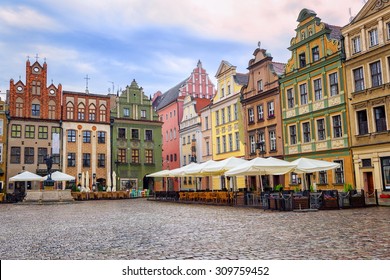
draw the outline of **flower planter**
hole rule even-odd
[[[337,199],[333,198],[331,199],[325,199],[323,200],[323,204],[321,208],[322,209],[324,210],[339,209],[339,205],[338,204]]]
[[[297,198],[297,197],[293,199],[293,208],[294,210],[307,209],[309,208],[309,201],[307,197],[303,197]]]

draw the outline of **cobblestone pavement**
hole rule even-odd
[[[71,204],[43,205],[0,204],[0,259],[37,259],[41,260],[54,259],[104,259],[210,259],[214,260],[225,259],[390,259],[390,207],[378,207],[358,209],[306,212],[275,212],[256,209],[219,206],[191,205],[166,202],[148,201],[144,199],[100,201],[79,202]]]

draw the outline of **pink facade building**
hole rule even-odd
[[[185,97],[190,95],[196,98],[203,98],[212,99],[215,91],[215,87],[204,68],[199,60],[197,66],[188,77],[178,84],[162,94],[160,92],[156,93],[154,97],[153,106],[157,111],[160,120],[164,123],[162,127],[162,157],[163,161],[162,166],[162,170],[169,169],[171,170],[180,167],[180,137],[179,133],[180,127],[180,123],[183,117],[183,102]],[[167,188],[170,190],[178,190],[178,182],[174,179],[169,179]]]

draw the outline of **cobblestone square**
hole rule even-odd
[[[177,203],[148,201],[144,199],[80,202],[69,204],[36,205],[12,204],[0,204],[0,259],[41,260],[56,259],[67,260],[150,259],[210,259],[214,260],[225,259],[253,260],[258,259],[319,259],[390,259],[390,207],[379,207],[313,212],[276,212],[250,208],[181,204]]]

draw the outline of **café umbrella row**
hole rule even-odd
[[[241,158],[232,157],[219,161],[210,160],[199,164],[193,162],[185,166],[171,170],[163,170],[147,175],[147,177],[183,177],[192,176],[196,177],[217,176],[225,175],[230,177],[239,176],[274,175],[282,175],[291,172],[301,174],[310,173],[335,169],[340,167],[339,163],[306,158],[300,158],[291,162],[271,157],[267,158],[258,157],[251,160],[246,160]]]

